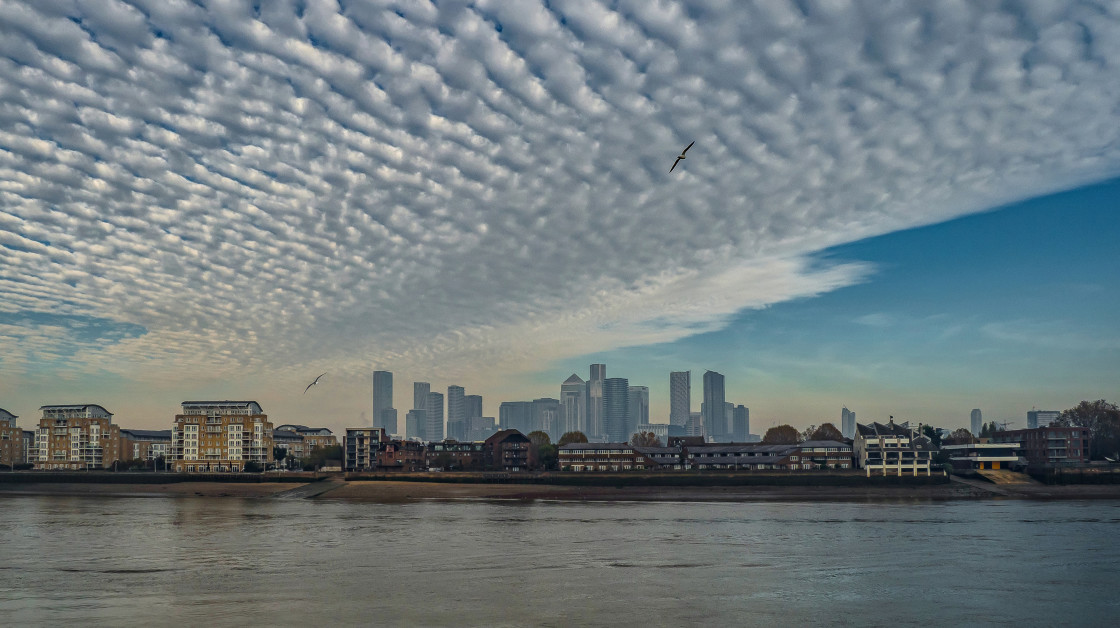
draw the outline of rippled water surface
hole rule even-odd
[[[1116,625],[1120,614],[1120,502],[985,501],[930,504],[685,503],[609,503],[432,501],[408,505],[223,498],[134,499],[98,497],[0,496],[0,625],[421,625],[901,625]]]

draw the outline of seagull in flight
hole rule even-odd
[[[687,146],[677,158],[670,170],[671,173],[675,168],[678,163],[686,158],[685,154],[693,145],[696,142],[694,141]]]
[[[316,377],[314,381],[305,388],[304,394],[313,386],[317,384],[319,381],[326,373],[324,373],[317,377]]]

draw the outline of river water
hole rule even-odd
[[[394,504],[246,499],[0,496],[0,626],[76,625],[305,626],[744,625],[1118,625],[1120,621],[1120,502],[965,501],[937,503],[708,503],[436,501]]]

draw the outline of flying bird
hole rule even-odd
[[[695,141],[693,141],[687,146],[677,158],[670,170],[671,173],[675,168],[678,163],[686,158],[685,153],[691,148]]]
[[[308,385],[305,389],[304,394],[313,386],[317,384],[319,381],[326,373],[324,373],[317,377],[316,377],[314,381]]]

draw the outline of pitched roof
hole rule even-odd
[[[856,424],[857,432],[865,437],[893,436],[896,437],[911,437],[912,433],[909,429],[897,424],[893,423],[884,424],[876,422],[868,424]]]
[[[562,383],[566,384],[581,384],[586,383],[578,375],[573,374]]]

